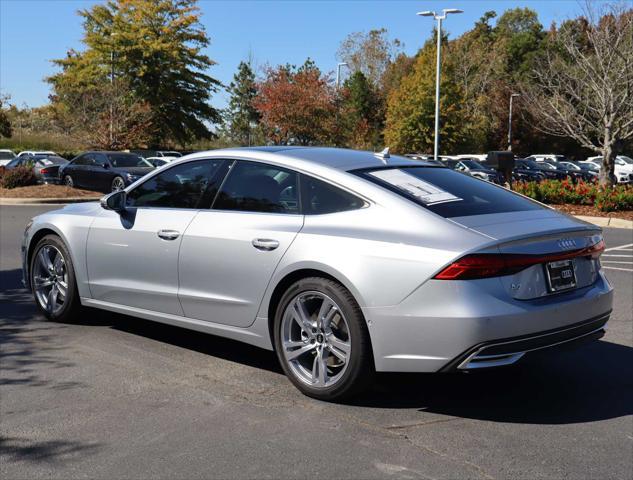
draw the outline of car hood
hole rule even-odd
[[[151,167],[112,167],[112,171],[119,173],[128,173],[132,175],[139,176],[143,176],[149,173],[155,169]]]

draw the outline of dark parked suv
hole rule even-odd
[[[141,157],[132,153],[120,152],[93,151],[81,154],[60,169],[59,176],[63,184],[73,187],[83,188],[107,192],[121,190],[153,170],[154,166]]]

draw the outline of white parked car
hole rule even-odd
[[[455,156],[453,156],[457,159],[469,159],[476,160],[480,162],[484,162],[487,161],[488,154],[460,154]]]
[[[564,155],[548,154],[533,154],[527,157],[526,158],[526,159],[530,159],[538,162],[549,161],[559,162],[562,161],[568,161],[566,157]]]
[[[58,156],[58,154],[52,151],[22,151],[17,155],[18,157],[27,156],[36,156],[40,155],[45,156]]]
[[[154,156],[152,157],[145,158],[145,159],[157,168],[180,158],[181,157],[173,156]]]
[[[12,150],[6,149],[0,149],[0,166],[3,166],[9,163],[16,156],[14,152]]]
[[[627,156],[622,155],[618,155],[615,160],[614,173],[618,183],[629,183],[633,181],[633,159]],[[594,156],[587,159],[587,160],[580,163],[592,163],[600,169],[602,168],[603,156]]]

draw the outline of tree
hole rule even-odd
[[[413,71],[401,81],[400,86],[388,97],[385,133],[385,144],[391,147],[394,151],[402,153],[419,152],[428,152],[433,149],[434,139],[435,89],[435,51],[434,42],[428,41],[418,55]],[[469,121],[463,106],[463,96],[460,87],[454,80],[454,66],[444,59],[441,72],[440,121],[440,145],[443,151],[452,151],[467,142],[470,134]]]
[[[341,116],[340,121],[344,126],[348,143],[353,147],[366,149],[377,148],[381,141],[381,133],[383,116],[381,101],[372,85],[361,71],[356,71],[346,80],[343,86]]]
[[[379,30],[371,30],[367,33],[363,32],[355,32],[350,34],[341,43],[337,55],[340,61],[347,63],[349,68],[352,72],[361,71],[375,88],[379,86],[384,73],[389,65],[398,54],[403,47],[402,43],[398,40],[389,40],[387,37],[387,30],[383,28]]]
[[[601,15],[588,6],[586,18],[566,22],[556,31],[551,32],[546,49],[533,70],[528,82],[523,85],[523,93],[534,117],[539,119],[538,127],[548,134],[572,138],[584,147],[603,156],[603,167],[600,173],[600,184],[609,186],[613,173],[615,156],[633,136],[633,10],[626,11],[612,5]]]
[[[56,120],[56,124],[65,130],[70,137],[90,148],[110,150],[129,149],[150,143],[155,133],[154,115],[149,104],[136,99],[130,87],[120,79],[114,83],[104,82],[96,83],[79,91],[64,94],[65,104],[54,103],[53,114]]]
[[[12,127],[11,123],[4,106],[7,102],[8,104],[9,97],[7,96],[0,95],[0,137],[5,137],[10,138],[12,135]]]
[[[229,138],[240,145],[251,145],[253,130],[252,125],[259,123],[260,115],[254,105],[254,101],[257,95],[257,87],[254,73],[249,62],[240,62],[237,73],[227,89],[230,95],[225,121]]]
[[[276,144],[292,144],[309,145],[319,143],[328,143],[332,138],[334,127],[335,106],[333,89],[330,78],[322,74],[309,58],[299,69],[290,65],[267,69],[265,78],[258,86],[258,94],[254,102],[255,107],[261,116],[261,122],[268,139]]]
[[[53,61],[63,70],[47,80],[52,84],[56,101],[66,102],[65,93],[69,91],[79,92],[109,77],[121,79],[129,88],[138,101],[149,106],[152,112],[154,129],[150,144],[157,146],[173,141],[183,144],[195,138],[210,138],[212,134],[207,127],[208,123],[220,121],[219,112],[208,103],[220,83],[205,72],[216,63],[202,53],[202,49],[208,46],[209,40],[200,22],[196,0],[110,0],[79,12],[83,19],[85,51],[79,52],[71,51],[66,58]]]

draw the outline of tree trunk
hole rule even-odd
[[[602,167],[599,176],[599,184],[604,187],[609,187],[613,186],[615,158],[615,152],[614,152],[610,126],[606,127],[605,130],[604,142],[602,148]]]

